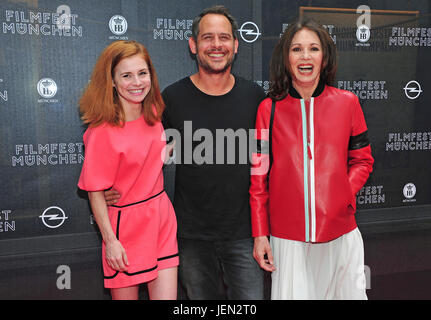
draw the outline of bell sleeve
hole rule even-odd
[[[118,169],[121,154],[115,150],[115,146],[112,137],[113,135],[112,128],[107,125],[102,125],[97,127],[87,129],[83,137],[85,149],[85,157],[78,184],[78,187],[83,190],[90,191],[100,191],[108,189],[112,187],[114,183]]]

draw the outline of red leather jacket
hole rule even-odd
[[[362,187],[368,178],[374,161],[367,135],[367,128],[359,100],[353,93],[328,86],[320,83],[309,102],[302,99],[295,89],[291,88],[287,97],[276,103],[272,127],[271,149],[268,148],[268,130],[260,130],[269,128],[272,100],[268,97],[259,106],[256,122],[256,137],[259,147],[252,157],[250,196],[252,219],[252,232],[254,237],[272,234],[281,238],[309,242],[327,242],[351,231],[357,226],[354,214],[356,210],[356,194]],[[272,159],[268,178],[269,153],[272,149]]]

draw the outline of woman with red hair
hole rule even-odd
[[[170,201],[163,188],[163,174],[162,170],[166,148],[163,126],[160,121],[164,106],[153,64],[145,47],[134,41],[117,41],[110,44],[102,53],[95,66],[89,83],[80,101],[80,110],[84,123],[89,126],[84,135],[85,157],[78,185],[80,189],[88,191],[89,199],[94,216],[102,236],[102,254],[105,288],[111,288],[112,299],[138,299],[138,284],[148,282],[149,299],[176,299],[178,254],[176,235],[176,220],[174,211]],[[107,206],[103,191],[114,187],[122,195],[116,205]]]

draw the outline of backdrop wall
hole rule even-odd
[[[77,103],[99,54],[111,41],[123,39],[136,40],[145,44],[152,58],[162,88],[197,71],[196,64],[188,49],[192,20],[203,9],[217,3],[209,0],[174,1],[100,0],[2,0],[0,4],[0,144],[1,191],[0,202],[0,298],[103,299],[109,297],[103,287],[100,263],[100,237],[85,196],[79,193],[76,186],[84,157],[82,135],[85,129],[79,118]],[[430,0],[362,1],[232,0],[216,2],[228,7],[239,23],[239,51],[233,67],[234,73],[257,83],[267,90],[269,85],[269,60],[276,42],[287,25],[300,15],[312,17],[327,28],[339,51],[339,65],[336,87],[354,92],[360,99],[367,122],[375,161],[374,171],[365,186],[357,195],[359,227],[364,236],[369,279],[368,292],[371,298],[402,297],[431,297],[421,279],[431,279],[431,122],[431,77],[431,33]],[[165,167],[165,180],[168,193],[172,198],[175,166]],[[370,21],[358,8],[362,3],[372,8]]]

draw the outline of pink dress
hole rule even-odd
[[[88,191],[101,191],[111,188],[115,189],[122,195],[115,206],[108,206],[108,212],[112,227],[118,239],[125,249],[130,264],[126,272],[120,272],[110,268],[105,260],[105,242],[102,243],[102,254],[105,288],[117,288],[130,286],[150,281],[157,277],[158,270],[177,266],[179,262],[176,235],[176,218],[171,202],[164,191],[162,167],[163,167],[165,141],[163,127],[160,121],[152,126],[148,125],[143,116],[136,120],[127,122],[124,127],[114,127],[106,123],[94,128],[88,128],[84,135],[85,157],[78,185],[80,189]]]

